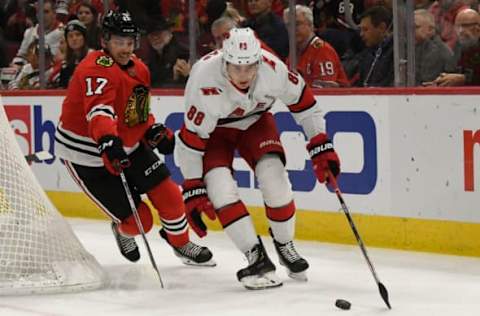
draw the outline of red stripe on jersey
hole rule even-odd
[[[296,209],[293,199],[290,203],[282,207],[271,208],[271,207],[266,206],[266,210],[267,218],[268,218],[273,221],[280,222],[286,221],[290,219],[290,218],[294,216]]]
[[[295,104],[288,105],[289,110],[294,113],[296,113],[304,111],[310,108],[316,104],[316,102],[312,91],[310,87],[306,84],[305,85],[298,102]]]
[[[224,228],[232,224],[238,220],[244,217],[249,215],[249,214],[243,202],[240,201],[222,208],[219,210],[217,212],[219,220],[223,227]]]
[[[201,138],[195,133],[188,130],[185,125],[183,125],[180,131],[179,136],[183,143],[189,147],[195,150],[200,151],[205,151],[207,142],[207,139],[203,139]]]

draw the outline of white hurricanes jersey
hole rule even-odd
[[[227,77],[224,67],[221,50],[217,50],[205,56],[193,66],[185,91],[185,123],[179,134],[180,141],[176,149],[176,158],[180,165],[184,177],[188,179],[202,177],[202,156],[209,136],[217,126],[226,127],[245,130],[257,121],[263,113],[271,108],[277,99],[283,102],[288,107],[295,119],[303,127],[308,139],[325,130],[323,114],[315,100],[313,94],[300,75],[289,71],[285,64],[272,54],[265,50],[261,50],[263,57],[258,69],[255,81],[245,93],[234,86]]]

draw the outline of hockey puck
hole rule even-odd
[[[341,299],[337,299],[335,302],[335,306],[343,310],[349,310],[351,306],[351,303],[346,300]]]

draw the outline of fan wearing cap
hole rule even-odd
[[[8,89],[12,90],[19,89],[40,89],[39,64],[39,51],[40,47],[38,39],[35,39],[28,47],[26,57],[26,64],[21,67],[16,76],[13,80],[9,82]],[[46,77],[49,77],[52,72],[52,59],[53,61],[51,50],[49,45],[45,43],[45,57],[46,73]]]
[[[213,219],[217,218],[234,245],[245,255],[249,265],[237,272],[237,279],[248,289],[262,289],[281,286],[282,282],[275,275],[275,266],[269,258],[261,240],[257,235],[247,208],[240,198],[239,188],[233,176],[233,160],[237,151],[254,172],[262,196],[273,241],[281,265],[285,266],[290,277],[304,281],[309,264],[297,251],[293,241],[295,229],[295,215],[296,209],[290,182],[285,168],[286,158],[275,121],[270,109],[277,100],[287,105],[295,120],[302,128],[308,140],[307,148],[311,155],[315,174],[320,182],[329,181],[328,176],[337,176],[340,171],[339,159],[325,131],[324,112],[316,101],[311,90],[300,75],[289,71],[285,64],[277,57],[263,48],[251,28],[232,28],[226,36],[221,50],[215,50],[194,64],[185,89],[185,109],[184,124],[180,131],[174,155],[184,177],[183,189],[188,219],[192,228],[201,238],[207,234],[207,228],[201,217],[201,212]]]
[[[88,48],[87,44],[86,33],[87,30],[84,24],[78,20],[70,20],[67,24],[64,31],[66,44],[65,57],[61,64],[59,71],[58,86],[66,89],[75,69],[80,62],[88,53],[94,50]]]
[[[172,153],[175,143],[173,132],[162,124],[155,122],[155,117],[150,111],[150,73],[146,65],[133,54],[139,38],[139,29],[127,11],[109,11],[103,19],[103,32],[102,43],[103,49],[89,53],[77,66],[68,87],[55,137],[57,156],[61,157],[70,174],[86,194],[112,219],[112,230],[121,254],[129,261],[139,261],[140,253],[134,237],[141,234],[128,199],[133,198],[144,233],[153,227],[152,209],[142,199],[142,195],[146,195],[158,212],[162,225],[161,235],[173,249],[174,253],[186,264],[195,265],[213,265],[211,252],[205,247],[198,246],[189,240],[188,226],[185,214],[185,207],[179,187],[171,178],[169,170],[163,161],[154,151],[167,155]],[[131,197],[126,194],[120,174],[124,174],[131,189]],[[79,25],[74,23],[66,36],[73,34]]]
[[[148,67],[152,77],[151,79],[153,87],[184,87],[190,71],[189,56],[188,48],[182,46],[170,29],[172,25],[165,20],[161,15],[150,19],[146,26],[148,45],[148,55],[146,59],[148,62]]]

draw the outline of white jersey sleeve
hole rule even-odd
[[[273,55],[263,50],[264,57],[263,62],[266,66],[271,66],[272,62],[275,64],[274,71],[275,78],[271,78],[271,82],[277,82],[276,92],[279,98],[289,109],[297,123],[302,126],[307,137],[309,139],[318,134],[325,131],[324,113],[315,99],[312,90],[305,82],[301,75],[288,70],[286,65]]]
[[[185,103],[184,124],[180,132],[178,137],[180,141],[177,145],[175,151],[175,158],[179,165],[185,179],[202,178],[203,170],[203,157],[206,145],[210,135],[216,127],[218,119],[222,116],[223,92],[222,83],[218,76],[221,72],[221,59],[215,58],[210,59],[204,57],[195,64],[192,70],[185,89]]]

